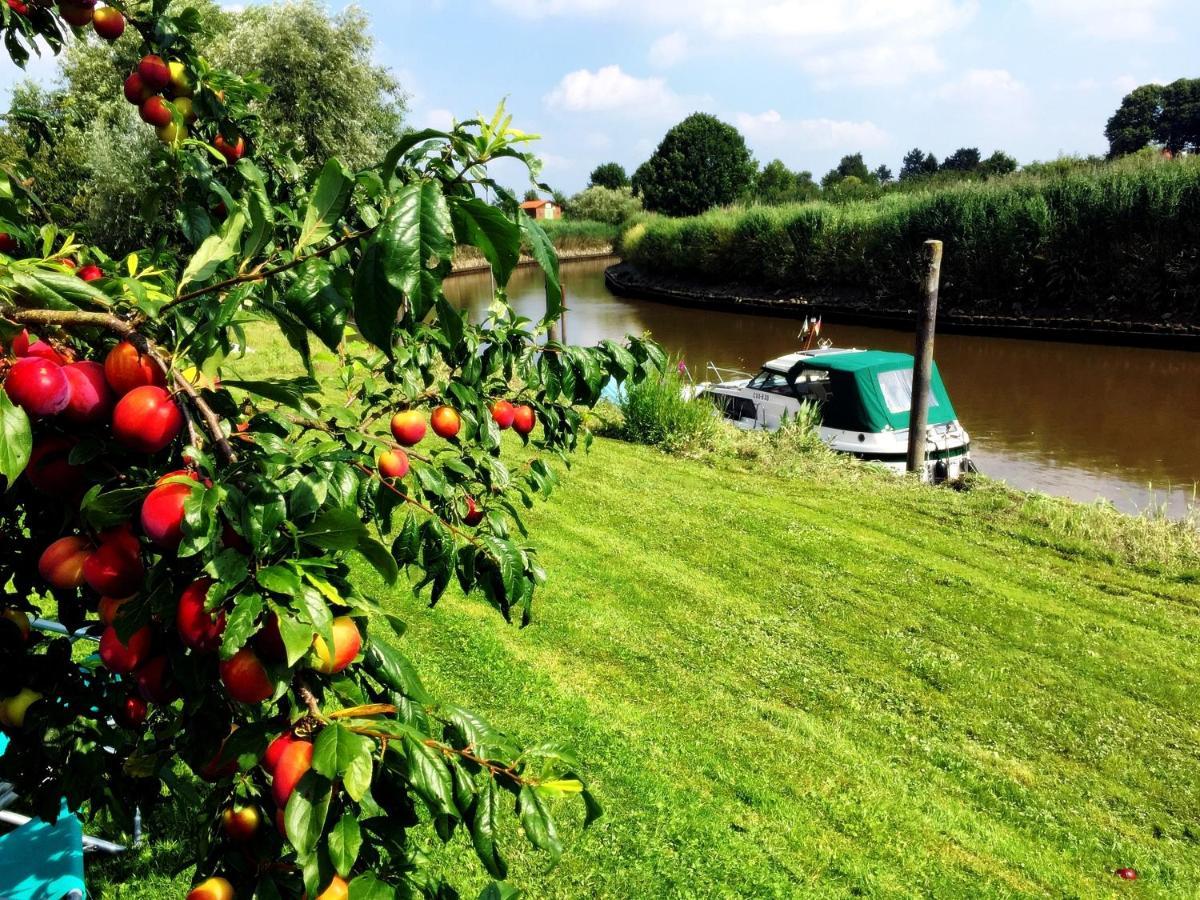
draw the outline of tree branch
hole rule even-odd
[[[178,390],[185,394],[204,420],[206,429],[209,433],[219,456],[226,463],[231,465],[237,462],[238,458],[229,440],[225,435],[220,423],[220,419],[187,379],[172,371],[170,375],[172,383]]]
[[[237,461],[236,453],[222,431],[219,418],[188,381],[173,371],[155,343],[140,333],[133,323],[110,313],[68,310],[26,309],[6,306],[0,313],[6,318],[18,324],[64,328],[77,327],[88,327],[105,329],[127,339],[150,357],[178,391],[186,395],[193,406],[201,416],[219,454],[224,462],[231,464]]]
[[[160,313],[191,300],[211,293],[225,291],[241,284],[259,282],[296,268],[311,259],[326,257],[338,249],[374,233],[377,229],[373,227],[349,234],[333,244],[280,265],[272,268],[256,270],[226,279],[220,282],[179,295],[160,310]]]
[[[359,463],[354,463],[355,467],[370,477],[378,479],[382,484],[407,503],[416,507],[439,521],[454,535],[463,539],[478,548],[483,548],[481,543],[474,535],[464,532],[442,517],[431,508],[401,491],[387,480],[382,478],[379,473]]]
[[[65,327],[91,327],[104,329],[128,338],[136,332],[134,324],[113,314],[70,310],[28,309],[7,306],[2,312],[3,316],[13,322],[23,325]]]
[[[310,715],[321,721],[326,721],[325,717],[322,713],[318,700],[305,680],[298,675],[293,685],[297,695],[304,703]]]

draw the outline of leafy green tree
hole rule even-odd
[[[980,164],[979,171],[986,176],[990,177],[1007,175],[1017,171],[1018,163],[1015,158],[1000,150],[996,150]]]
[[[374,63],[375,43],[369,31],[369,19],[360,7],[351,4],[332,16],[320,0],[293,0],[285,3],[246,6],[243,11],[229,14],[229,25],[201,49],[215,65],[243,76],[258,72],[270,90],[270,96],[252,107],[281,145],[292,144],[305,170],[311,172],[334,154],[356,168],[377,160],[400,135],[408,98],[387,67]]]
[[[643,205],[640,199],[634,196],[631,187],[624,187],[613,189],[595,185],[572,197],[569,206],[570,216],[574,219],[595,221],[618,226],[642,211]]]
[[[942,171],[966,173],[973,172],[978,169],[981,163],[981,154],[978,148],[960,148],[944,160],[941,166]]]
[[[879,186],[872,180],[866,181],[855,175],[849,175],[826,186],[823,193],[824,198],[835,203],[869,200],[879,196],[880,192]]]
[[[845,179],[852,177],[863,185],[873,183],[874,179],[865,162],[861,153],[843,156],[838,165],[823,177],[821,183],[824,189],[838,184]]]
[[[1161,93],[1162,105],[1156,137],[1157,141],[1173,153],[1194,152],[1200,151],[1200,79],[1179,79],[1164,87]]]
[[[539,164],[501,106],[493,118],[403,136],[362,169],[331,157],[310,176],[273,167],[286,143],[261,115],[262,84],[214,66],[201,51],[203,19],[190,8],[156,1],[120,5],[131,17],[123,42],[145,83],[134,93],[144,112],[167,111],[152,135],[148,173],[192,217],[216,196],[223,206],[194,250],[160,244],[117,255],[105,241],[81,242],[57,223],[57,210],[32,193],[28,152],[5,156],[0,189],[0,333],[5,349],[0,396],[0,583],[0,729],[8,740],[0,771],[33,815],[55,820],[64,803],[129,830],[137,807],[154,823],[168,797],[186,808],[189,827],[170,866],[195,869],[205,897],[453,897],[457,870],[426,856],[425,844],[463,834],[492,882],[484,897],[507,897],[507,849],[519,837],[554,862],[565,850],[554,818],[565,802],[578,803],[584,827],[602,813],[569,749],[539,740],[528,748],[475,714],[436,697],[398,646],[405,625],[368,592],[367,583],[411,590],[436,604],[452,585],[512,622],[529,623],[545,572],[521,516],[537,495],[550,495],[557,477],[551,465],[588,442],[581,410],[595,406],[610,379],[634,384],[662,373],[664,352],[641,338],[591,348],[566,346],[548,336],[561,318],[563,293],[557,257],[546,233],[488,173],[497,158],[536,174]],[[457,245],[473,246],[490,263],[498,288],[485,320],[475,321],[448,301],[442,289]],[[33,47],[60,47],[68,27],[56,8],[31,4],[24,13],[3,6],[4,46],[17,58]],[[291,345],[308,370],[302,377],[239,378],[237,363],[266,333]],[[545,272],[546,313],[535,321],[516,313],[505,294],[524,245]],[[101,636],[96,659],[80,660],[68,635],[85,626]],[[316,381],[314,343],[338,356],[329,383]],[[29,631],[30,618],[59,617],[67,634]],[[476,196],[491,193],[504,200],[498,209]]]
[[[914,148],[904,156],[899,177],[901,181],[933,175],[938,171],[939,165],[935,156],[931,153],[926,153],[919,148]]]
[[[737,129],[708,114],[695,113],[669,130],[651,158],[638,169],[633,179],[633,189],[642,199],[648,210],[674,216],[696,215],[713,207],[731,203],[744,193],[753,182],[756,166],[743,137]]]
[[[884,164],[880,164],[872,173],[873,178],[880,184],[889,184],[893,179],[893,174],[891,168]]]
[[[601,187],[614,190],[630,186],[630,179],[624,167],[615,162],[607,162],[596,167],[591,174],[589,181],[589,187]]]
[[[197,46],[211,65],[235,75],[262,72],[262,88],[247,96],[247,113],[258,119],[274,150],[264,165],[279,179],[297,182],[335,154],[356,168],[382,156],[400,134],[405,98],[392,76],[371,61],[373,45],[364,15],[354,6],[332,18],[316,0],[225,12],[210,0],[195,0],[186,9],[202,35]],[[196,244],[210,233],[205,220],[220,198],[214,196],[204,210],[183,207],[175,191],[163,190],[156,163],[154,134],[143,128],[135,108],[121,98],[123,79],[138,61],[139,44],[131,31],[113,44],[94,41],[73,41],[61,61],[61,88],[47,91],[23,86],[14,94],[14,106],[27,112],[33,121],[50,123],[57,141],[43,147],[30,157],[37,190],[62,212],[60,223],[89,241],[103,239],[114,253],[161,241],[176,245]],[[11,118],[0,132],[0,152],[14,153],[27,144],[35,130],[26,120]]]
[[[524,192],[523,199],[524,202],[530,202],[542,199],[541,193],[538,189],[530,188]]]
[[[811,173],[806,171],[793,172],[780,160],[776,159],[767,164],[755,179],[753,198],[760,203],[771,205],[805,201],[815,199],[819,194],[819,189],[813,180]]]
[[[1109,142],[1109,156],[1113,158],[1138,151],[1159,139],[1161,128],[1160,122],[1164,97],[1162,85],[1150,84],[1137,87],[1124,97],[1118,109],[1108,121],[1104,134]]]

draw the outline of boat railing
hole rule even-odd
[[[750,373],[739,370],[729,368],[717,367],[714,362],[709,362],[705,371],[711,374],[713,381],[717,384],[744,378],[749,379],[753,377]]]

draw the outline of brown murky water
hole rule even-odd
[[[1200,353],[1112,347],[959,335],[940,335],[935,353],[961,420],[972,436],[974,457],[984,472],[1018,487],[1085,500],[1105,498],[1128,512],[1158,509],[1182,517],[1195,501],[1200,474]],[[671,351],[684,357],[698,379],[708,363],[753,371],[765,360],[796,350],[799,324],[795,319],[691,309],[612,296],[603,283],[603,271],[611,261],[586,261],[564,265],[568,307],[567,338],[581,344],[648,331]],[[912,334],[900,331],[839,325],[826,327],[825,333],[836,345],[912,351]],[[545,309],[542,279],[536,269],[521,269],[510,284],[510,295],[519,312],[535,318]],[[447,283],[447,294],[481,318],[490,298],[490,276],[462,275]]]

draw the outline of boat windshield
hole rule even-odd
[[[747,384],[749,389],[791,396],[792,390],[784,374],[764,370]]]
[[[890,413],[906,413],[911,410],[912,400],[912,388],[913,374],[911,369],[899,369],[878,373],[878,382],[886,405]],[[938,400],[931,389],[928,396],[930,410],[938,407]]]

